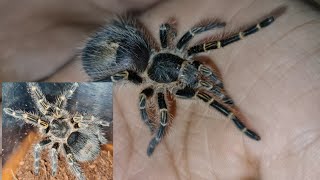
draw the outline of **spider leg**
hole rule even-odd
[[[41,119],[38,115],[22,111],[23,110],[13,110],[9,108],[5,108],[3,109],[5,113],[17,119],[20,119],[25,121],[26,123],[31,124],[40,128],[47,129],[49,125],[48,122],[45,121]]]
[[[262,28],[266,27],[271,24],[274,20],[274,17],[270,17],[268,18],[267,18],[256,25],[250,27],[243,31],[242,31],[237,34],[225,39],[218,41],[214,41],[197,45],[190,48],[189,48],[188,52],[188,56],[191,56],[199,53],[204,52],[215,49],[218,49],[223,47],[240,40],[244,38],[244,37],[255,33],[261,29]]]
[[[222,81],[221,81],[216,73],[207,66],[206,66],[198,61],[195,61],[191,63],[198,69],[198,70],[200,74],[209,79],[213,82],[215,86],[217,86],[221,88],[223,88],[223,84]]]
[[[43,115],[47,115],[49,110],[53,107],[52,106],[47,100],[45,96],[37,83],[33,82],[29,82],[31,83],[27,83],[27,87],[32,99],[39,110]]]
[[[206,81],[200,80],[199,83],[199,87],[202,88],[203,88],[209,92],[213,93],[215,96],[219,98],[222,102],[231,106],[235,104],[234,103],[232,99],[227,95],[226,94],[224,90],[220,87],[218,86],[214,86],[210,83]]]
[[[255,132],[247,128],[246,127],[227,107],[217,101],[212,97],[208,94],[204,92],[199,92],[199,90],[196,94],[197,98],[198,98],[207,103],[212,107],[214,108],[227,117],[229,117],[227,118],[233,121],[233,122],[239,130],[252,139],[257,140],[257,141],[261,139]]]
[[[113,82],[117,82],[123,80],[128,80],[134,83],[135,84],[141,84],[143,80],[142,77],[139,76],[136,72],[130,71],[122,71],[117,73],[112,76],[111,75],[111,79]]]
[[[112,80],[110,76],[109,77],[105,77],[101,78],[97,79],[99,78],[93,78],[93,82],[112,82]]]
[[[148,146],[147,151],[147,155],[150,156],[151,156],[155,149],[155,148],[159,143],[163,137],[165,132],[166,127],[168,123],[168,112],[164,93],[160,93],[162,92],[158,93],[158,104],[160,111],[160,125],[158,128],[154,138],[151,140]]]
[[[34,146],[34,165],[35,173],[37,176],[39,172],[40,162],[40,153],[43,147],[44,147],[48,145],[52,142],[50,139],[45,139],[41,141]]]
[[[195,91],[194,89],[188,88],[184,88],[186,89],[179,90],[175,93],[177,97],[182,98],[189,99],[193,97],[196,97],[207,103],[212,107],[230,119],[235,124],[238,129],[250,138],[258,141],[261,139],[259,135],[253,131],[247,128],[232,112],[232,111],[222,104],[217,101],[211,96],[205,92]]]
[[[147,98],[149,98],[153,96],[154,92],[154,90],[150,87],[146,88],[139,94],[139,104],[140,114],[143,121],[148,127],[151,133],[153,133],[155,128],[154,125],[150,119],[147,113],[147,109],[146,111],[147,105]]]
[[[67,103],[67,100],[71,98],[75,91],[79,86],[79,84],[77,83],[73,83],[71,87],[69,87],[71,88],[65,91],[59,96],[58,97],[55,103],[55,106],[60,109],[64,109]]]
[[[160,25],[159,33],[160,37],[161,47],[163,49],[167,48],[169,44],[173,39],[176,35],[177,34],[176,30],[173,26],[173,25],[169,23],[165,23]]]
[[[216,21],[208,21],[208,22],[197,25],[192,28],[181,37],[178,42],[176,46],[179,51],[183,51],[185,47],[186,47],[188,43],[195,35],[200,34],[207,31],[211,30],[215,28],[220,28],[225,26],[225,23],[218,22]]]
[[[80,166],[76,161],[72,153],[71,154],[71,150],[70,148],[67,144],[63,144],[64,149],[65,151],[67,162],[71,171],[76,177],[79,180],[84,180],[86,179],[84,174]]]
[[[159,32],[160,36],[161,48],[165,49],[166,47],[167,49],[168,43],[168,35],[170,27],[171,26],[167,23],[163,24],[161,24]]]
[[[56,142],[52,147],[52,149],[50,151],[50,156],[52,168],[52,176],[55,176],[57,171],[58,163],[57,165],[58,159],[58,153],[59,143]]]
[[[105,121],[92,115],[83,115],[77,112],[73,117],[74,118],[72,118],[75,123],[79,123],[88,124],[92,123],[97,124],[103,126],[110,126],[110,123],[107,121]]]
[[[227,103],[225,104],[233,105],[234,103],[232,99],[228,96],[226,94],[223,88],[223,84],[221,80],[218,77],[215,72],[208,67],[198,61],[195,61],[191,63],[198,69],[199,73],[213,82],[213,86],[210,82],[200,80],[199,83],[200,88],[203,88],[214,94],[216,96],[220,98],[222,102]]]

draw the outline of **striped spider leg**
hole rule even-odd
[[[272,16],[265,19],[259,23],[246,29],[245,30],[238,33],[237,34],[222,40],[214,41],[209,42],[197,45],[191,47],[187,50],[188,56],[193,56],[200,53],[205,52],[216,49],[219,49],[233,43],[243,39],[247,36],[251,35],[257,32],[263,28],[267,27],[269,25],[274,21],[274,16],[273,18]]]
[[[166,128],[168,124],[168,111],[167,104],[165,99],[165,95],[164,91],[161,91],[156,94],[159,113],[160,121],[159,120],[160,124],[156,130],[155,126],[148,115],[147,110],[147,99],[155,97],[154,89],[152,87],[148,87],[141,91],[140,95],[139,96],[139,105],[140,113],[141,117],[144,122],[149,128],[149,130],[153,133],[155,133],[154,137],[152,138],[148,146],[147,151],[147,156],[151,156],[156,147],[160,142],[164,136],[165,134]]]
[[[234,123],[238,129],[251,139],[257,140],[257,141],[261,139],[259,135],[252,130],[247,128],[232,111],[231,109],[221,103],[212,96],[207,92],[206,91],[196,90],[190,88],[186,88],[181,90],[176,91],[175,95],[179,98],[190,99],[195,97],[203,101],[204,102],[209,104],[209,106],[215,109],[219,112],[221,113]]]

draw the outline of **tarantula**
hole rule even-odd
[[[26,112],[21,110],[14,110],[10,108],[4,108],[5,113],[17,119],[20,119],[27,123],[37,127],[42,137],[42,140],[34,146],[34,171],[36,175],[38,175],[40,166],[40,154],[42,149],[46,148],[50,148],[50,155],[52,170],[52,176],[56,175],[58,164],[58,153],[62,150],[71,171],[76,177],[77,179],[82,180],[86,179],[84,174],[80,166],[77,162],[78,161],[82,162],[96,159],[100,152],[100,145],[107,143],[107,139],[104,137],[104,133],[102,131],[102,126],[109,126],[109,123],[93,116],[87,115],[83,115],[78,112],[72,114],[66,110],[67,102],[72,96],[78,87],[78,83],[73,83],[71,87],[60,94],[54,103],[49,103],[45,96],[37,83],[27,83],[27,89],[39,113]]]
[[[199,53],[221,48],[244,38],[271,24],[275,19],[271,16],[261,21],[261,22],[225,39],[211,41],[188,47],[188,44],[193,37],[207,31],[217,28],[223,28],[225,23],[217,21],[207,21],[196,25],[182,35],[175,45],[173,44],[177,32],[174,24],[169,22],[161,24],[159,32],[161,48],[152,40],[142,25],[132,18],[119,18],[114,20],[91,38],[84,49],[82,55],[83,66],[88,75],[95,81],[110,81],[117,82],[122,80],[126,80],[138,85],[146,86],[139,95],[139,108],[141,117],[144,122],[155,135],[150,142],[147,149],[148,156],[150,156],[163,137],[165,133],[168,123],[167,94],[174,95],[175,97],[188,99],[197,98],[203,101],[213,108],[217,110],[227,117],[247,136],[255,140],[260,140],[260,136],[256,133],[245,126],[234,113],[233,106],[233,101],[226,93],[223,87],[223,84],[216,72],[206,65],[194,59]],[[147,112],[147,100],[155,96],[157,97],[160,121],[154,133],[155,128]]]

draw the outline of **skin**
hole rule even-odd
[[[287,7],[286,11],[270,26],[244,40],[204,55],[206,60],[214,64],[220,72],[227,92],[235,102],[247,126],[259,133],[262,141],[256,142],[241,134],[236,128],[233,123],[200,101],[182,100],[176,100],[176,106],[173,120],[168,133],[150,158],[146,154],[146,148],[152,137],[147,128],[140,119],[138,108],[138,94],[144,88],[130,84],[115,86],[114,91],[114,179],[296,179],[317,179],[320,175],[318,168],[320,164],[320,111],[320,68],[319,64],[320,26],[319,20],[320,14],[318,10],[300,1],[270,0],[253,0],[226,1],[210,0],[188,1],[165,1],[143,13],[140,19],[159,43],[158,34],[159,26],[170,17],[175,16],[177,20],[178,37],[189,28],[201,20],[210,17],[218,17],[227,23],[226,32],[237,30],[239,26],[254,23],[261,17],[265,16],[275,9],[283,5]],[[89,80],[81,70],[80,61],[74,60],[45,80],[52,81]],[[7,72],[5,77],[15,77],[11,80],[26,80],[20,76],[15,76],[14,72]],[[212,31],[194,39],[193,43],[218,32]],[[48,53],[49,59],[55,57],[57,53]],[[33,78],[28,77],[31,81],[37,78],[30,72]],[[53,68],[43,73],[55,72]],[[36,76],[40,79],[46,76]]]
[[[120,1],[116,0],[73,0],[66,2],[62,0],[50,0],[46,1],[32,0],[30,1],[8,1],[0,2],[0,13],[1,11],[0,22],[1,29],[0,36],[0,81],[27,81],[43,79],[50,77],[72,60],[77,58],[77,54],[89,35],[102,25],[109,18],[111,18],[113,13],[123,13],[130,10],[142,10],[155,4],[158,0],[124,0]],[[69,81],[74,79],[68,79]]]
[[[262,140],[258,142],[252,140],[241,134],[236,128],[233,123],[205,104],[199,101],[177,100],[175,115],[168,134],[156,149],[151,158],[146,155],[146,149],[152,136],[146,127],[140,119],[137,103],[138,95],[142,88],[133,85],[119,86],[115,87],[114,108],[114,124],[115,168],[115,179],[317,179],[320,174],[317,170],[320,164],[320,123],[319,118],[320,96],[319,35],[320,30],[319,13],[308,6],[298,1],[264,1],[260,0],[252,1],[246,0],[236,1],[195,1],[184,1],[176,1],[164,3],[146,13],[140,18],[158,40],[158,29],[161,23],[165,22],[170,16],[175,16],[177,20],[178,37],[189,28],[199,21],[208,17],[219,17],[227,23],[226,29],[236,30],[239,26],[251,23],[282,5],[286,5],[287,9],[271,26],[242,41],[205,55],[215,64],[220,71],[227,91],[233,99],[244,117],[243,121],[261,135]],[[192,42],[198,41],[209,33]]]

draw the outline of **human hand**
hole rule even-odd
[[[200,101],[182,100],[176,99],[176,110],[172,124],[169,128],[168,133],[160,143],[151,157],[147,157],[146,150],[152,136],[140,118],[138,106],[138,94],[144,88],[133,85],[116,86],[114,93],[114,141],[115,179],[317,179],[320,175],[317,169],[320,164],[320,126],[319,115],[320,101],[319,30],[319,13],[301,2],[283,1],[268,1],[264,0],[253,1],[183,1],[172,1],[164,3],[145,13],[140,19],[158,40],[158,27],[171,16],[175,16],[178,24],[178,38],[188,29],[202,19],[213,17],[219,17],[227,23],[226,29],[233,29],[244,24],[249,24],[282,5],[287,6],[287,10],[270,26],[243,40],[226,47],[203,55],[208,57],[217,66],[221,73],[225,88],[244,117],[243,121],[261,136],[261,141],[254,141],[243,135],[232,122],[216,111]],[[210,34],[194,38],[195,42]]]
[[[149,7],[155,4],[158,0],[127,0],[123,1],[111,0],[73,0],[69,1],[57,0],[40,1],[38,0],[31,0],[29,1],[11,1],[1,2],[0,10],[1,14],[0,19],[0,81],[33,81],[46,80],[49,78],[55,78],[59,81],[81,81],[87,78],[83,73],[79,73],[81,69],[81,64],[78,57],[80,53],[80,47],[82,47],[89,35],[101,27],[110,18],[114,16],[113,13],[124,13],[128,11],[138,11]],[[62,76],[56,75],[58,71],[65,74],[68,73],[69,76]]]

